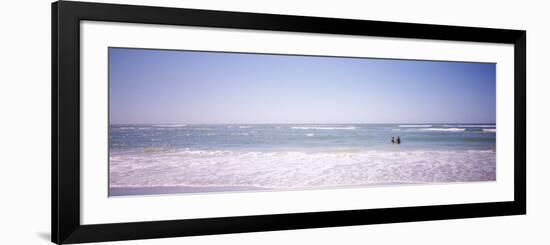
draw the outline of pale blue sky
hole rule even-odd
[[[496,117],[495,64],[481,63],[446,62],[355,58],[209,52],[113,48],[109,48],[109,73],[110,123],[276,123],[484,123],[495,123]]]

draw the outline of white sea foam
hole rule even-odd
[[[315,126],[293,126],[295,127],[291,127],[291,129],[310,130],[348,130],[354,130],[357,128],[352,126],[346,127],[333,127]]]
[[[269,152],[251,151],[247,152],[231,151],[186,150],[172,151],[158,149],[154,151],[122,152],[110,153],[110,187],[195,186],[199,187],[218,186],[246,186],[278,189],[331,186],[364,185],[386,183],[425,183],[446,182],[495,181],[496,152],[489,150],[447,151],[374,151],[352,152],[319,152],[313,153],[295,151]]]
[[[248,133],[231,133],[231,135],[238,136],[247,136],[250,134]]]
[[[483,132],[491,132],[496,133],[496,129],[483,129]]]
[[[309,137],[315,136],[315,134],[311,133],[305,135]]]
[[[399,125],[399,127],[413,128],[428,127],[432,127],[432,125],[429,125],[422,124],[418,125]]]
[[[443,127],[450,127],[467,128],[486,128],[490,127],[493,128],[496,126],[494,125],[443,125]]]
[[[434,131],[451,132],[460,132],[465,131],[465,128],[426,128],[424,129],[420,129],[418,130],[425,131]]]

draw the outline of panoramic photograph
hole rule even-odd
[[[110,47],[108,51],[109,73],[109,196],[276,191],[339,188],[383,187],[408,185],[453,184],[496,180],[496,63],[489,63],[325,56],[123,48]]]

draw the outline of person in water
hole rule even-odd
[[[400,144],[401,142],[401,140],[399,136],[397,138],[397,144]]]
[[[395,142],[395,140],[393,136],[391,139],[391,143],[394,144]]]

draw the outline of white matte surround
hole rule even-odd
[[[85,21],[81,25],[81,223],[86,224],[161,220],[286,213],[378,208],[503,201],[513,201],[514,148],[513,144],[514,116],[513,45],[498,44],[353,36],[209,28],[98,22]],[[338,189],[226,193],[163,195],[108,198],[108,112],[107,50],[108,46],[149,48],[223,51],[365,57],[463,61],[493,62],[497,64],[497,182],[390,186]]]

